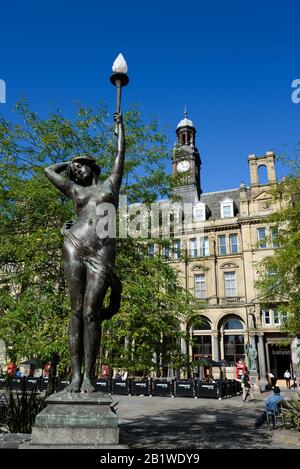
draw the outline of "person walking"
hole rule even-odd
[[[246,370],[243,370],[243,373],[241,379],[241,383],[243,391],[243,396],[242,398],[243,402],[246,402],[248,396],[250,396],[251,399],[250,400],[254,401],[254,397],[252,391],[252,384],[251,384],[249,376]]]
[[[290,374],[289,370],[286,370],[284,374],[284,377],[286,381],[286,386],[289,390],[291,387],[290,383],[291,379],[291,372]]]

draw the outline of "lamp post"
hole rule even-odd
[[[121,99],[122,87],[126,86],[128,84],[129,80],[128,76],[127,75],[128,68],[125,60],[122,54],[120,53],[114,62],[112,67],[113,73],[110,78],[111,83],[117,88],[117,106],[116,110],[119,114],[121,110]]]

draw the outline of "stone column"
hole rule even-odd
[[[259,333],[258,336],[258,341],[259,339],[258,346],[258,352],[259,364],[260,378],[260,382],[262,390],[264,390],[264,387],[267,383],[268,382],[266,378],[266,363],[264,349],[263,333]]]
[[[258,179],[257,162],[257,158],[255,154],[252,154],[248,156],[248,161],[250,168],[250,176],[251,186],[253,185],[257,185],[258,183]]]
[[[193,359],[193,351],[191,343],[189,345],[189,357],[192,361]]]
[[[211,336],[212,338],[212,359],[216,361],[218,361],[220,360],[219,347],[219,336],[218,332],[213,332]]]
[[[187,343],[186,339],[182,338],[180,340],[180,344],[181,352],[186,355],[188,351],[187,348]],[[181,368],[180,373],[180,378],[185,379],[187,376],[187,371],[184,367],[183,371]]]
[[[274,165],[275,160],[275,156],[274,152],[270,151],[266,152],[267,167],[268,179],[268,183],[276,182],[275,163]]]
[[[192,344],[193,335],[192,330],[191,328],[188,332],[190,337],[190,340],[188,344],[188,353],[189,357],[192,361],[193,357],[193,353]]]
[[[221,332],[220,335],[220,348],[221,356],[221,360],[224,360],[225,357],[224,352],[224,332]]]
[[[157,371],[156,373],[157,367],[157,353],[155,352],[153,352],[153,361],[155,364],[155,371],[153,372],[151,372],[151,377],[152,377],[156,378],[157,376]]]
[[[268,342],[266,342],[265,345],[266,360],[267,364],[267,371],[270,371],[270,362],[269,351]]]
[[[187,347],[186,340],[183,338],[181,338],[181,351],[183,354],[187,354]]]
[[[187,354],[187,342],[185,338],[180,338],[180,347],[181,351],[183,354]],[[187,324],[185,323],[181,323],[180,327],[180,331],[183,333],[186,333],[187,329]]]
[[[259,339],[258,346],[259,365],[260,373],[261,377],[265,377],[266,373],[266,362],[265,358],[264,347],[263,334],[261,333],[259,334],[258,335],[258,341]]]

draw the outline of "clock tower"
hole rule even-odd
[[[187,113],[185,110],[184,117],[179,123],[176,130],[177,140],[174,147],[172,164],[173,168],[173,175],[177,177],[176,187],[173,191],[174,195],[181,197],[184,202],[188,202],[195,203],[199,201],[201,192],[200,179],[201,158],[197,149],[195,146],[195,140],[196,130],[191,120],[187,118]]]

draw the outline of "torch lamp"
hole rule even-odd
[[[113,64],[112,69],[114,73],[111,75],[110,80],[113,85],[116,86],[117,90],[117,112],[120,113],[121,109],[121,97],[122,87],[126,86],[128,84],[129,80],[129,79],[127,75],[128,68],[125,60],[122,54],[120,53]]]

